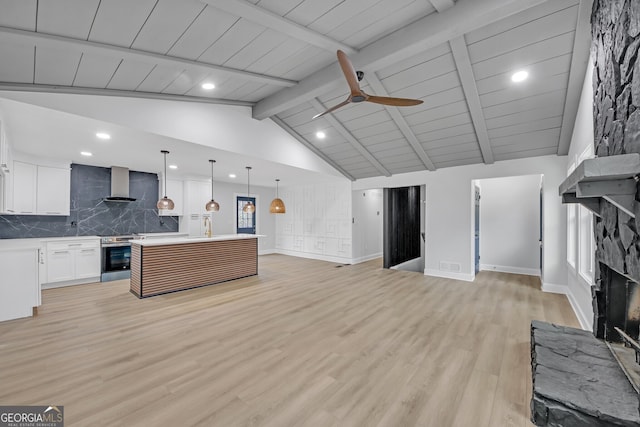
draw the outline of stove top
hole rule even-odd
[[[102,236],[101,239],[101,243],[115,243],[126,242],[137,238],[138,237],[135,233],[131,235],[127,235],[109,236]]]

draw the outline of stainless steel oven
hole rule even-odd
[[[130,278],[131,243],[129,242],[136,237],[130,234],[126,236],[109,236],[101,238],[101,281],[110,281]]]

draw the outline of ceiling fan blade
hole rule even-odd
[[[423,103],[423,100],[403,98],[386,97],[378,96],[373,96],[371,95],[367,97],[366,101],[385,105],[396,106],[413,106],[418,105]]]
[[[361,90],[360,88],[355,70],[352,64],[347,56],[342,50],[338,50],[337,53],[338,60],[342,70],[352,94],[361,94]]]
[[[339,104],[336,105],[323,112],[316,115],[312,117],[312,120],[325,115],[338,109],[339,108],[344,106],[350,103],[350,98],[348,98],[348,99]]]

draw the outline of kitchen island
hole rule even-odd
[[[214,284],[258,274],[257,252],[259,235],[249,234],[232,234],[209,237],[183,237],[131,240],[131,270],[130,291],[140,299],[152,296]]]

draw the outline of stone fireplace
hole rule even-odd
[[[594,146],[596,158],[584,160],[561,185],[559,191],[564,203],[579,203],[594,212],[595,264],[592,291],[594,312],[593,333],[536,321],[532,322],[532,360],[533,390],[531,418],[535,425],[566,426],[639,426],[640,354],[640,206],[640,59],[640,0],[594,0],[591,18],[592,40],[591,56],[594,61],[593,84],[594,98],[593,102]]]

